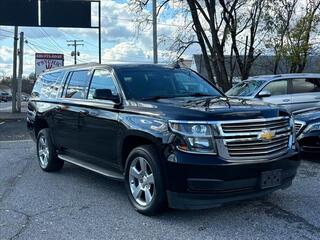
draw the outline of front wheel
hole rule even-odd
[[[129,155],[126,163],[125,180],[126,189],[128,193],[130,202],[139,213],[150,216],[155,215],[159,213],[164,209],[166,202],[166,196],[165,191],[164,182],[161,169],[160,160],[156,151],[154,147],[150,145],[145,145],[133,149]]]

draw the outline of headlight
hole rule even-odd
[[[306,127],[306,130],[305,128],[304,133],[308,133],[318,131],[320,131],[320,123],[316,123],[312,124]]]
[[[146,130],[156,132],[160,132],[158,133],[164,132],[168,130],[167,123],[167,122],[154,118],[150,117],[138,116],[140,117],[128,115],[127,116],[123,116],[123,123],[129,126],[128,127],[128,128]]]
[[[213,140],[213,135],[212,131],[211,126],[206,124],[190,123],[186,123],[175,121],[169,121],[169,126],[172,132],[179,134],[183,138],[184,142],[177,144],[177,148],[182,151],[194,153],[212,154],[216,154],[216,152]]]

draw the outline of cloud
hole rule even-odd
[[[152,62],[153,56],[153,51],[152,30],[151,25],[147,28],[137,33],[136,13],[131,11],[131,6],[126,1],[110,0],[101,0],[102,8],[102,20],[103,62],[117,61],[136,62]],[[73,58],[69,55],[73,48],[67,46],[66,40],[77,39],[84,39],[84,47],[78,47],[81,54],[79,58],[79,63],[88,62],[97,62],[98,58],[98,38],[97,29],[61,28],[29,28],[25,27],[18,30],[25,32],[25,36],[29,43],[25,45],[25,74],[28,74],[34,70],[34,51],[39,52],[53,52],[65,54],[65,65],[73,64]],[[159,43],[159,61],[164,62],[173,57],[174,53],[168,50],[168,46],[170,46],[170,41],[174,40],[181,29],[179,26],[183,26],[185,19],[183,14],[168,14],[168,10],[159,17],[158,33],[160,42],[162,35],[167,36],[168,40],[165,44]],[[0,68],[6,68],[6,71],[12,74],[12,41],[7,39],[3,42],[0,38]],[[181,0],[175,0],[177,1],[169,6],[169,11],[179,11]],[[96,23],[98,18],[98,11],[94,8],[93,22]],[[3,28],[0,28],[13,32],[13,27]],[[143,12],[146,15],[150,14],[150,8]],[[191,52],[187,51],[185,56],[191,56]],[[13,34],[7,33],[11,36]]]
[[[106,62],[111,62],[116,61],[114,62],[125,61],[130,61],[143,62],[150,61],[150,55],[148,55],[148,52],[141,48],[136,44],[131,42],[122,42],[109,49],[105,49],[103,56],[103,61]]]
[[[12,63],[13,55],[13,53],[12,48],[10,48],[6,46],[0,46],[0,63],[4,64],[8,64]]]

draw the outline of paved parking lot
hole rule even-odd
[[[141,239],[287,239],[320,239],[320,163],[304,161],[298,175],[291,188],[277,192],[265,199],[260,199],[208,210],[194,211],[177,211],[171,210],[160,216],[149,218],[135,212],[128,202],[124,188],[122,184],[67,163],[63,170],[57,173],[43,173],[37,165],[34,143],[29,140],[18,139],[18,141],[0,142],[0,240],[15,239]],[[0,124],[0,131],[4,130]]]
[[[0,102],[0,112],[11,112],[12,106],[12,102],[10,101],[6,102]],[[24,111],[25,112],[27,108],[27,102],[23,102],[22,101],[21,106],[22,111]]]

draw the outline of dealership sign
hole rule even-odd
[[[35,70],[36,76],[38,76],[45,71],[51,69],[64,66],[64,55],[62,54],[41,53],[40,53],[36,53],[35,58]]]

